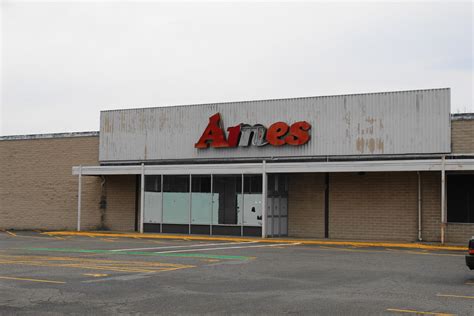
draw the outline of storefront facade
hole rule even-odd
[[[75,134],[63,137],[3,137],[0,146],[9,153],[2,153],[5,164],[2,172],[14,183],[29,161],[49,152],[38,143],[49,143],[50,162],[60,158],[60,165],[69,165],[78,181],[52,174],[51,190],[62,181],[67,188],[65,195],[49,195],[52,204],[63,201],[57,212],[64,220],[50,218],[51,225],[21,223],[16,215],[16,227],[12,226],[16,211],[8,207],[2,210],[2,228],[70,229],[73,221],[77,230],[105,229],[147,232],[272,237],[281,236],[340,239],[462,242],[474,233],[474,116],[469,114],[450,115],[450,89],[436,89],[396,92],[273,100],[107,111],[102,111],[100,133]],[[2,198],[16,206],[20,187],[15,185],[2,188]],[[39,207],[36,213],[47,217],[49,210]]]

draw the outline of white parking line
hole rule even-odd
[[[199,249],[195,249],[175,250],[170,251],[154,252],[157,253],[171,253],[190,252],[206,251],[221,250],[236,249],[253,248],[266,247],[287,246],[292,246],[302,244],[300,243],[293,243],[289,244],[287,243],[284,243],[280,244],[273,244],[255,245],[247,246],[227,247],[209,248]]]
[[[115,252],[126,251],[146,250],[167,249],[182,248],[197,247],[205,247],[210,246],[227,245],[246,244],[250,244],[258,242],[256,241],[251,241],[247,242],[236,242],[222,243],[202,244],[185,245],[173,246],[165,246],[157,247],[141,248],[121,249],[110,250]]]

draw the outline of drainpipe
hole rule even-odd
[[[417,171],[418,181],[418,241],[422,241],[422,204],[421,185],[421,176],[420,171]]]
[[[441,172],[441,244],[445,244],[446,234],[446,224],[447,220],[446,215],[446,190],[445,183],[446,185],[445,166],[445,156],[442,157]]]

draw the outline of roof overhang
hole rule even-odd
[[[474,171],[474,159],[429,159],[425,160],[396,160],[374,161],[354,161],[332,162],[265,162],[265,170],[268,173],[309,173],[332,172],[392,172],[415,171]],[[229,164],[200,164],[178,165],[129,165],[107,166],[74,166],[72,169],[72,175],[96,176],[105,175],[136,175],[144,173],[145,175],[162,174],[171,174],[175,175],[184,174],[260,174],[263,170],[263,163],[233,163]]]

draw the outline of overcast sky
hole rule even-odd
[[[2,38],[0,135],[99,130],[99,110],[262,99],[451,87],[451,112],[474,112],[473,73],[473,2],[373,3],[258,3],[188,3],[87,1],[72,3],[2,1]]]

